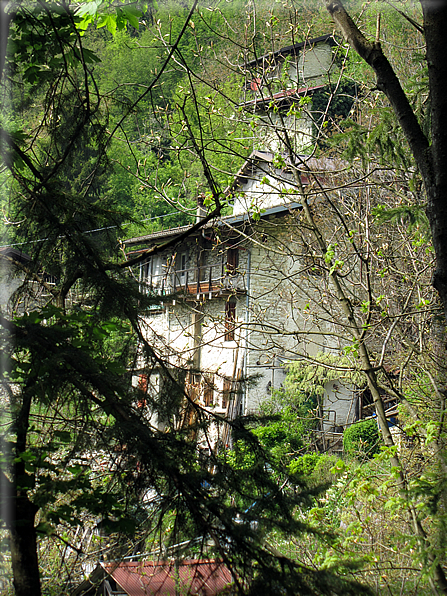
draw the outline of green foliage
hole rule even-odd
[[[234,442],[232,449],[225,456],[226,461],[233,469],[248,471],[252,470],[258,463],[259,458],[256,456],[256,452],[252,450],[249,444],[240,439]]]
[[[140,19],[145,15],[152,2],[145,3],[139,2],[137,6],[132,4],[118,3],[114,3],[109,0],[94,0],[80,3],[76,14],[80,18],[76,26],[82,31],[87,30],[89,26],[93,24],[99,29],[105,27],[113,35],[129,26],[138,31],[140,23]]]
[[[396,223],[400,223],[406,226],[409,232],[413,232],[415,236],[426,243],[430,241],[430,234],[429,223],[425,211],[425,206],[414,204],[407,204],[390,208],[380,205],[372,209],[372,214],[378,223],[385,223],[389,222]]]
[[[316,398],[324,395],[325,389],[325,384],[332,381],[338,381],[347,385],[363,385],[364,381],[361,375],[357,370],[354,362],[346,356],[338,356],[328,353],[319,353],[312,362],[296,360],[287,365],[287,376],[284,384],[286,392],[293,397],[299,403],[311,399],[316,403]]]
[[[203,83],[184,80],[179,84],[174,97],[176,101],[175,108],[170,119],[171,133],[175,143],[174,147],[179,151],[181,147],[192,147],[191,138],[194,138],[198,154],[208,163],[213,176],[222,189],[226,187],[228,183],[250,152],[251,147],[247,139],[247,124],[235,117],[239,99],[240,78],[232,75],[221,83],[215,83],[214,89]],[[182,167],[191,169],[192,160],[188,152],[182,151],[178,157]],[[198,184],[206,184],[202,177],[195,185],[195,192],[202,190]],[[191,173],[194,174],[194,165]]]
[[[43,84],[51,80],[54,76],[54,72],[63,69],[67,63],[72,66],[82,60],[91,63],[97,62],[97,57],[87,50],[81,53],[80,49],[77,45],[77,35],[73,25],[79,19],[57,3],[49,3],[45,5],[36,4],[31,11],[25,10],[18,10],[15,16],[8,43],[7,67],[14,73],[20,73],[24,82],[32,88]],[[52,34],[56,27],[59,33],[58,39]]]
[[[330,145],[343,148],[342,156],[351,162],[356,158],[360,158],[365,166],[371,155],[378,156],[382,165],[397,166],[406,169],[410,167],[411,159],[407,145],[391,108],[382,107],[371,110],[372,117],[376,116],[377,124],[372,129],[370,125],[363,125],[351,119],[339,123],[344,131],[333,135],[330,141]]]
[[[322,532],[317,539],[309,535],[298,540],[296,544],[296,556],[299,560],[303,553],[317,565],[343,565],[349,560],[357,564],[357,577],[362,577],[365,582],[380,592],[384,590],[392,594],[430,594],[427,552],[416,553],[417,539],[409,532],[407,507],[408,503],[399,492],[399,480],[397,472],[390,467],[390,451],[383,449],[379,457],[364,460],[360,466],[357,460],[349,462],[339,461],[334,468],[335,476],[331,487],[316,498],[313,506],[302,512],[303,520]],[[427,487],[419,493],[411,490],[407,495],[416,508],[422,510],[426,519],[434,514],[430,507],[436,499],[436,491]],[[413,465],[420,465],[420,455],[403,447],[402,457]],[[421,575],[419,564],[424,570]],[[442,546],[437,552],[441,555]],[[418,560],[418,566],[413,565]]]
[[[311,111],[314,118],[317,131],[320,131],[323,126],[324,130],[324,138],[332,134],[340,122],[348,118],[352,109],[358,93],[357,84],[348,79],[342,78],[337,84],[337,89],[331,89],[330,86],[316,91],[312,94]],[[320,143],[320,147],[324,147],[326,143],[321,138]]]
[[[313,425],[313,420],[311,416],[304,415],[300,416],[292,407],[285,408],[271,420],[253,429],[253,434],[259,439],[260,443],[269,454],[272,459],[276,462],[286,465],[295,454],[304,448],[309,432]]]
[[[97,523],[107,535],[112,559],[124,553],[124,534],[137,535],[152,551],[154,536],[166,545],[199,536],[205,545],[211,538],[243,581],[252,581],[251,593],[310,594],[361,593],[362,588],[343,584],[342,578],[357,568],[349,563],[361,556],[381,588],[389,587],[369,542],[384,544],[384,550],[395,550],[394,537],[410,552],[417,546],[394,520],[402,518],[405,504],[394,485],[397,470],[389,470],[385,459],[354,470],[332,456],[304,453],[326,383],[342,380],[346,386],[363,384],[356,370],[359,342],[346,347],[352,358],[321,354],[314,361],[289,363],[285,391],[266,401],[261,420],[235,422],[233,450],[206,458],[199,452],[199,441],[211,435],[210,418],[195,404],[185,407],[184,371],[174,375],[141,336],[139,313],[150,303],[127,275],[115,250],[117,237],[189,222],[197,193],[207,192],[206,206],[212,207],[209,176],[222,190],[251,149],[244,122],[232,117],[242,85],[237,75],[220,81],[223,51],[229,64],[239,64],[238,49],[230,48],[227,34],[240,43],[245,34],[242,13],[248,8],[237,2],[195,13],[170,65],[149,94],[145,94],[183,26],[189,7],[175,3],[160,6],[154,28],[141,26],[149,7],[97,1],[86,3],[75,17],[54,4],[40,4],[33,13],[21,8],[12,30],[7,82],[17,117],[2,117],[5,167],[1,180],[10,191],[8,218],[20,223],[13,235],[32,256],[21,290],[30,312],[5,324],[1,349],[11,363],[4,382],[10,384],[12,422],[7,433],[11,456],[5,455],[2,464],[15,489],[40,511],[35,527],[45,545],[75,536],[75,527]],[[348,121],[338,141],[349,158],[379,155],[382,164],[409,169],[408,153],[389,110],[380,107],[370,111],[372,122],[366,127]],[[309,11],[303,3],[293,24],[283,6],[263,6],[249,17],[255,33],[245,58],[302,39],[328,18],[325,9]],[[415,477],[407,494],[416,508],[428,517],[442,510],[442,490],[435,467]],[[406,224],[424,234],[426,223],[421,208],[405,205],[373,211],[377,221]],[[131,371],[136,362],[136,333],[140,347],[138,365],[160,373],[160,401],[131,389]],[[327,112],[335,127],[352,107],[353,84],[344,81]],[[372,446],[377,429],[354,426],[346,431],[346,450],[354,455]],[[339,477],[330,490],[308,510],[309,494],[302,486],[328,483],[332,466]],[[35,302],[34,286],[43,270],[56,280],[45,291],[44,303],[57,302],[58,308]],[[299,556],[285,558],[269,546],[273,534],[299,550]],[[427,450],[442,426],[429,422],[414,431],[424,433]],[[419,380],[410,391],[411,402],[418,405],[431,391]],[[411,92],[424,120],[424,81]],[[326,90],[313,95],[313,109],[323,114],[328,97]],[[383,299],[360,300],[365,315]],[[166,433],[155,429],[151,415],[166,423]],[[325,257],[332,262],[341,248],[334,243]],[[410,192],[418,193],[418,174],[411,174]],[[390,17],[389,36],[402,25]],[[384,519],[384,532],[378,532],[373,520]],[[345,273],[344,261],[337,259],[332,265]],[[415,559],[409,553],[404,568],[410,568]],[[91,22],[99,28],[94,34],[86,29]],[[133,223],[124,229],[118,227],[127,219]],[[290,108],[299,116],[303,105]],[[326,542],[317,542],[327,528]],[[351,74],[359,65],[347,64]],[[81,43],[76,31],[85,31]],[[339,572],[339,581],[327,570]],[[7,337],[13,328],[14,344]]]
[[[344,470],[344,466],[336,455],[325,454],[309,452],[292,460],[288,467],[288,471],[293,477],[297,476],[303,479],[309,488],[315,488],[320,491],[325,487],[330,486],[334,481],[336,475],[340,475]]]
[[[368,419],[359,421],[345,429],[343,436],[343,447],[346,454],[355,457],[363,457],[361,456],[371,457],[380,451],[380,442],[379,432],[376,419]]]
[[[292,474],[298,474],[304,477],[308,477],[312,474],[323,457],[329,457],[331,456],[326,456],[316,453],[307,453],[302,456],[292,461],[289,466],[289,469]]]
[[[287,473],[285,468],[290,462],[305,446],[309,432],[312,427],[312,417],[300,417],[293,408],[285,408],[281,413],[271,416],[263,416],[251,423],[251,436],[236,439],[231,450],[225,454],[225,461],[235,469],[248,471],[252,470],[268,461],[272,471],[279,475]]]

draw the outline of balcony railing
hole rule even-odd
[[[242,293],[246,291],[245,278],[243,274],[237,270],[229,270],[228,265],[219,263],[204,266],[172,271],[171,270],[159,275],[150,275],[145,279],[140,281],[141,290],[151,294],[161,296],[178,294],[191,298],[208,294],[210,297],[222,294],[235,292]]]

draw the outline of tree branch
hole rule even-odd
[[[391,65],[382,50],[380,43],[368,41],[346,11],[341,0],[327,1],[326,6],[345,39],[364,61],[372,67],[376,75],[377,81],[377,88],[386,95],[391,105],[408,142],[426,186],[430,186],[433,176],[432,159],[428,139],[424,134],[405,93]]]

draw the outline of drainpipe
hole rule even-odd
[[[247,283],[246,306],[245,321],[246,329],[245,338],[244,361],[244,370],[243,372],[245,380],[247,378],[248,362],[248,351],[249,329],[249,322],[250,318],[249,314],[250,298],[250,285],[251,263],[251,250],[247,247]],[[245,382],[244,393],[243,397],[242,410],[242,414],[245,415],[246,413],[246,408],[248,393],[248,384],[249,383]]]
[[[195,373],[198,373],[201,369],[201,355],[203,312],[203,307],[199,301],[200,297],[200,290],[202,255],[202,244],[201,236],[198,237],[197,252],[197,305],[192,316],[193,330],[193,368]],[[206,215],[206,209],[204,206],[205,193],[202,193],[197,196],[196,223],[198,223],[203,220]]]

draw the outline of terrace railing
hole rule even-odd
[[[210,297],[227,293],[236,292],[242,293],[246,291],[245,276],[238,270],[229,270],[228,265],[220,263],[216,263],[180,270],[169,270],[162,274],[148,276],[145,280],[141,282],[141,290],[154,295],[164,296],[169,295],[179,294],[185,297],[201,296],[208,294]]]

